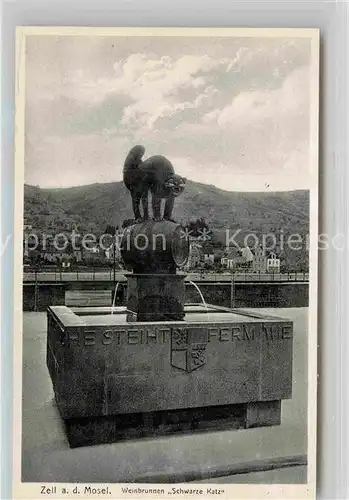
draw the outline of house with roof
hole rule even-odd
[[[121,259],[121,251],[120,247],[117,242],[116,244],[112,245],[110,245],[110,247],[105,249],[104,254],[105,252],[105,256],[108,261],[118,261]],[[115,253],[115,257],[114,255]]]
[[[97,245],[93,245],[93,246],[86,248],[85,246],[83,249],[83,260],[88,264],[95,264],[104,263],[107,259],[104,249]]]
[[[215,257],[214,250],[212,244],[208,243],[206,243],[202,245],[203,258],[204,264],[214,265],[214,258]]]
[[[62,249],[56,248],[58,247],[52,243],[54,242],[45,242],[45,244],[39,247],[39,252],[40,258],[44,261],[48,263],[59,263],[63,257],[68,256],[68,254]]]
[[[252,271],[261,273],[265,273],[267,269],[267,260],[265,252],[265,250],[262,246],[258,245],[254,250],[254,257],[252,267]]]
[[[232,248],[227,248],[221,259],[221,264],[228,269],[233,270],[242,270],[251,269],[252,267],[254,257],[253,254],[248,246],[241,248],[234,247]]]
[[[238,249],[235,247],[231,248],[227,247],[221,258],[221,265],[229,269],[232,269],[234,260],[238,257]]]
[[[28,231],[32,231],[33,229],[32,225],[30,224],[29,223],[27,217],[24,217],[23,222],[23,230],[25,234]]]
[[[280,260],[274,252],[270,252],[267,259],[267,272],[275,273],[279,273],[280,271]]]
[[[190,240],[189,254],[188,261],[185,267],[188,270],[197,268],[203,261],[204,263],[204,255],[203,250],[201,244],[194,240]]]
[[[252,268],[253,272],[266,273],[280,273],[280,266],[281,262],[280,259],[275,252],[267,252],[259,245],[254,251],[254,258]]]
[[[71,262],[80,262],[82,259],[82,253],[79,249],[68,251],[64,249],[60,249],[56,248],[53,244],[45,246],[40,253],[40,258],[48,263],[57,264],[61,263],[63,267],[70,267]]]

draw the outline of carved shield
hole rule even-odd
[[[206,361],[207,332],[202,328],[187,328],[177,327],[172,330],[171,339],[171,365],[188,373],[204,365]]]

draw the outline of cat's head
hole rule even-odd
[[[180,176],[176,174],[173,174],[167,181],[165,185],[166,189],[170,192],[172,196],[176,197],[180,195],[184,190],[186,182],[186,178]]]

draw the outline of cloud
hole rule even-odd
[[[278,120],[289,119],[290,116],[300,116],[307,112],[307,104],[309,101],[309,78],[308,67],[303,67],[295,70],[284,80],[280,88],[268,91],[263,90],[246,92],[242,92],[233,99],[231,104],[221,109],[215,109],[206,114],[203,118],[203,123],[214,123],[222,127],[229,125],[237,125],[241,127],[252,125],[263,120]]]
[[[131,79],[128,85],[129,93],[134,102],[124,109],[122,123],[131,127],[146,126],[149,130],[153,128],[158,119],[171,116],[179,111],[190,108],[197,108],[211,98],[217,90],[211,86],[206,86],[206,75],[215,69],[223,66],[227,67],[231,63],[231,59],[213,59],[207,56],[183,56],[176,59],[165,57],[158,59],[151,59],[138,53],[136,57],[130,56],[122,68],[118,66],[124,78]],[[200,93],[191,101],[181,101],[178,96],[179,91],[190,87]]]
[[[208,56],[192,56],[188,55],[177,57],[164,56],[155,58],[148,54],[137,53],[129,55],[125,60],[116,60],[112,65],[112,74],[106,76],[90,77],[87,69],[75,69],[61,79],[60,85],[55,89],[53,83],[50,89],[47,79],[47,72],[43,71],[45,76],[42,81],[45,90],[40,94],[30,92],[30,103],[39,106],[50,108],[48,114],[56,115],[55,110],[50,109],[59,101],[71,103],[65,114],[69,114],[71,106],[80,114],[78,108],[85,108],[85,113],[103,106],[106,101],[119,101],[125,104],[120,115],[120,125],[139,129],[141,133],[143,127],[152,130],[158,119],[166,118],[186,109],[197,108],[211,101],[214,95],[218,90],[211,85],[207,85],[207,76],[215,70],[221,68],[225,71],[234,61],[228,58],[214,59]],[[179,93],[185,89],[193,89],[196,93],[191,100],[182,100]],[[57,106],[60,116],[62,116],[62,106]],[[126,98],[129,102],[126,106],[125,102]]]
[[[307,164],[309,129],[309,42],[305,39],[229,38],[123,37],[33,37],[27,43],[26,158],[26,174],[28,182],[46,185],[65,185],[121,180],[123,161],[129,149],[136,143],[144,144],[147,155],[165,154],[183,175],[201,182],[207,182],[231,189],[239,189],[245,182],[245,189],[251,189],[255,182],[263,189],[265,178],[280,186],[284,177],[286,187],[295,182],[307,182],[299,169]]]
[[[206,113],[199,123],[181,123],[172,135],[172,142],[180,142],[182,155],[185,151],[187,159],[195,158],[201,175],[222,188],[229,186],[245,185],[245,191],[257,184],[261,190],[267,184],[279,189],[283,178],[285,187],[290,189],[301,182],[307,185],[310,181],[307,168],[309,161],[308,147],[309,139],[309,84],[309,72],[307,66],[295,69],[282,81],[280,86],[272,90],[244,91],[235,96],[227,106],[213,109]],[[166,133],[162,133],[161,149],[171,155],[171,145],[166,145]],[[197,161],[199,155],[201,163]],[[207,165],[205,172],[203,165]],[[158,135],[157,142],[161,141]],[[255,181],[250,180],[254,177]]]

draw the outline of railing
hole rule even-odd
[[[216,273],[202,272],[200,273],[188,273],[190,280],[205,281],[216,281],[221,282],[225,281],[246,282],[292,282],[297,281],[309,282],[309,272],[271,273],[261,273],[257,272],[253,273],[244,272],[234,273]]]
[[[92,269],[78,269],[70,271],[64,271],[60,269],[46,270],[24,271],[23,278],[23,282],[53,282],[76,281],[126,281],[125,270],[114,270],[110,268],[106,269],[94,268]],[[228,282],[232,281],[237,282],[309,282],[309,272],[269,273],[252,272],[222,273],[217,273],[205,271],[203,272],[190,272],[186,273],[186,280],[191,281],[224,282]]]

